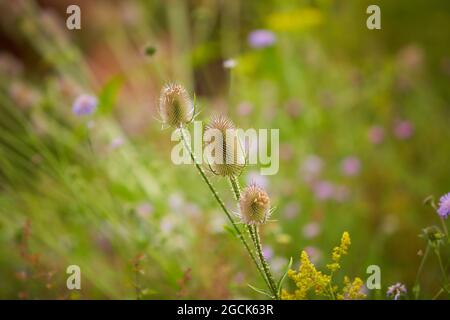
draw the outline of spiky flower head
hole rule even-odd
[[[444,195],[440,198],[439,207],[437,210],[438,213],[441,217],[447,219],[450,214],[450,193],[446,193],[448,194]]]
[[[255,184],[251,184],[244,189],[241,194],[241,197],[239,201],[240,214],[242,221],[246,224],[260,224],[265,223],[271,214],[270,199],[266,191],[261,188]]]
[[[239,138],[238,132],[233,123],[230,119],[222,115],[219,115],[212,118],[209,124],[206,126],[204,134],[205,142],[205,147],[211,147],[213,151],[208,157],[207,161],[213,173],[222,176],[234,176],[239,175],[245,165],[245,158],[244,151]]]
[[[186,89],[182,85],[171,83],[164,86],[164,87],[161,91],[159,105],[159,112],[162,119],[163,123],[173,127],[179,128],[186,124],[190,123],[193,118],[194,109],[194,105]]]

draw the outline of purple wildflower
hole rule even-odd
[[[335,189],[333,184],[327,181],[319,181],[313,185],[313,190],[317,199],[322,200],[326,200],[331,198],[334,194]]]
[[[316,237],[320,232],[320,225],[316,222],[312,222],[310,223],[309,223],[304,226],[302,231],[305,238],[307,239],[311,239]]]
[[[97,106],[97,98],[93,96],[85,94],[78,96],[73,104],[72,110],[74,114],[80,116],[92,114],[95,110]]]
[[[395,136],[399,139],[403,140],[407,139],[411,137],[414,131],[414,127],[413,127],[412,123],[406,120],[404,120],[399,122],[395,125],[394,132]]]
[[[368,133],[368,137],[369,141],[373,144],[381,144],[384,139],[385,134],[384,133],[384,128],[380,126],[376,125],[371,127],[370,126]]]
[[[293,201],[293,202],[288,203],[284,209],[284,217],[289,220],[294,219],[298,214],[300,210],[300,205],[296,202]]]
[[[348,176],[354,176],[358,174],[360,170],[361,166],[360,160],[356,157],[354,156],[350,156],[343,159],[341,166],[341,169],[344,174]]]
[[[316,155],[310,155],[305,158],[305,159],[302,164],[300,170],[300,174],[304,177],[305,181],[309,182],[315,179],[321,172],[323,168],[324,164],[323,160],[318,156]]]
[[[450,214],[450,193],[446,193],[448,194],[444,195],[440,198],[439,207],[437,210],[438,214],[443,218],[448,218],[448,217]]]
[[[276,40],[275,34],[271,31],[270,30],[258,29],[260,30],[255,30],[250,33],[248,37],[248,41],[249,45],[253,48],[258,48],[256,49],[268,47],[274,44]]]
[[[399,300],[401,296],[407,293],[407,290],[405,285],[400,283],[396,283],[396,284],[389,286],[387,292],[387,296],[389,297],[393,297],[394,300]]]
[[[272,247],[268,246],[264,246],[262,252],[265,259],[270,260],[273,258],[273,251]]]

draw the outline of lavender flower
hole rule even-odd
[[[79,116],[87,115],[92,114],[95,110],[97,106],[98,102],[96,97],[89,95],[85,94],[81,94],[83,95],[78,96],[74,102],[72,108],[73,113]]]
[[[300,206],[296,201],[295,203],[294,201],[287,204],[284,210],[284,217],[289,220],[294,219],[298,214],[300,210]]]
[[[273,248],[269,246],[264,246],[262,251],[263,255],[266,260],[271,260],[273,257]]]
[[[411,137],[414,131],[414,127],[413,127],[412,123],[406,120],[404,120],[397,123],[394,129],[394,133],[397,138],[403,140],[407,139]]]
[[[335,187],[333,184],[327,181],[319,181],[313,185],[313,190],[317,199],[321,200],[325,200],[329,199],[334,196]]]
[[[320,232],[320,225],[316,222],[312,222],[307,224],[303,227],[302,233],[303,231],[303,236],[307,239],[311,239],[316,237]]]
[[[348,176],[354,176],[358,174],[360,170],[361,166],[360,160],[356,157],[354,156],[350,156],[342,160],[341,167],[342,173]]]
[[[440,198],[439,207],[437,210],[438,214],[443,218],[448,218],[448,217],[450,214],[450,192],[445,195],[444,195]]]
[[[324,164],[323,160],[318,156],[314,155],[310,155],[305,158],[305,159],[302,164],[300,170],[300,174],[304,177],[305,181],[309,182],[315,179],[321,172],[323,168]]]
[[[368,137],[369,141],[373,144],[381,144],[384,139],[385,134],[384,133],[384,128],[380,126],[376,125],[371,127],[370,126],[368,133]]]
[[[258,29],[260,30],[255,30],[250,33],[248,37],[248,41],[249,45],[253,48],[257,48],[258,49],[268,47],[274,44],[276,40],[275,34],[271,31],[270,30]]]
[[[388,286],[387,295],[389,297],[393,297],[394,300],[399,300],[401,296],[407,293],[407,290],[405,285],[400,283],[397,283],[393,285],[389,287]]]

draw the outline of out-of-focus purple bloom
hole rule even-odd
[[[336,186],[334,192],[334,199],[337,201],[342,202],[346,201],[349,197],[350,195],[350,191],[347,187],[343,185],[338,185],[340,186]]]
[[[287,204],[284,209],[284,217],[289,220],[295,218],[298,214],[300,210],[300,205],[296,202],[291,202]]]
[[[361,164],[359,159],[357,157],[353,156],[349,156],[349,157],[344,158],[341,164],[341,169],[343,173],[344,174],[348,176],[354,176],[358,174],[361,168]]]
[[[242,272],[238,272],[234,277],[234,282],[238,284],[243,284],[245,280],[245,274]]]
[[[136,212],[139,217],[143,219],[145,219],[149,217],[153,211],[153,207],[150,203],[146,202],[142,202],[144,203],[140,203],[136,208]]]
[[[406,120],[402,120],[404,121],[400,121],[395,125],[394,132],[395,136],[399,139],[404,140],[410,138],[414,132],[414,127],[412,123]]]
[[[316,222],[312,222],[307,224],[303,227],[303,235],[306,239],[310,239],[314,238],[318,235],[319,235],[321,228],[320,230],[320,225]]]
[[[305,158],[305,159],[302,164],[300,170],[300,174],[304,177],[305,181],[310,181],[317,177],[321,172],[323,167],[323,160],[318,156],[314,155],[310,155]]]
[[[322,256],[322,252],[318,249],[317,248],[312,246],[307,246],[309,247],[305,247],[304,250],[308,255],[312,263],[315,264],[319,262]]]
[[[385,134],[384,129],[383,127],[377,125],[373,125],[375,126],[370,127],[368,133],[368,137],[369,141],[373,144],[379,144],[383,142]]]
[[[260,175],[257,171],[253,171],[249,172],[246,178],[247,185],[249,185],[253,183],[262,188],[263,189],[267,189],[268,187],[268,179],[264,176]]]
[[[175,212],[179,211],[182,207],[184,204],[184,200],[183,196],[179,193],[173,193],[169,195],[168,199],[168,203],[171,209]]]
[[[319,181],[313,185],[313,190],[317,199],[322,200],[326,200],[331,198],[334,194],[335,188],[333,184],[327,181]]]
[[[270,260],[272,259],[273,255],[273,251],[272,247],[268,246],[264,246],[262,252],[265,259]]]
[[[240,116],[246,116],[250,115],[253,109],[253,107],[251,103],[247,102],[241,102],[237,107],[237,111]]]
[[[117,137],[113,139],[110,144],[110,147],[113,149],[119,148],[121,146],[125,143],[125,140],[121,137]]]
[[[388,297],[392,297],[395,300],[399,300],[401,296],[407,293],[407,290],[405,285],[401,283],[397,283],[393,285],[388,287],[387,294]]]
[[[83,95],[78,96],[74,102],[73,105],[72,109],[73,113],[79,116],[87,115],[92,114],[95,110],[97,106],[97,98],[93,96],[85,94],[81,94]]]
[[[251,47],[256,48],[263,48],[268,47],[274,44],[276,40],[276,36],[273,32],[269,30],[259,29],[260,30],[255,30],[250,33],[248,37],[248,42]]]
[[[162,219],[160,224],[160,228],[163,233],[167,233],[166,234],[171,232],[175,226],[174,220],[169,217],[166,217]]]
[[[448,218],[448,217],[450,214],[450,193],[446,193],[448,194],[444,195],[440,198],[439,207],[437,210],[438,214],[443,218]]]

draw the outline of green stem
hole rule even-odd
[[[275,287],[275,291],[270,281],[268,274],[264,270],[262,261],[260,261],[257,266],[261,274],[262,274],[267,286],[271,290],[274,297],[277,297],[277,293],[276,289]],[[239,201],[241,193],[240,188],[239,182],[235,176],[230,176],[229,179],[234,194],[237,201]],[[247,224],[246,227],[255,248],[257,248],[257,241],[256,236],[252,227],[252,226]]]
[[[446,225],[445,222],[444,218],[441,217],[440,219],[443,227],[444,232],[447,238],[447,241],[450,242],[450,240],[448,230]]]
[[[446,271],[443,265],[439,249],[435,249],[435,252],[437,256],[439,263],[440,268],[443,275],[444,281],[444,285],[443,289],[448,293],[450,293],[447,288],[448,283],[448,279],[446,273]]]
[[[208,186],[215,199],[218,203],[221,208],[222,209],[233,226],[234,230],[246,249],[251,258],[255,264],[262,277],[266,280],[262,271],[255,256],[249,246],[241,231],[234,220],[232,219],[231,215],[215,189],[209,180],[201,166],[197,162],[195,157],[189,144],[186,140],[183,130],[183,128],[180,128],[180,134],[185,146],[189,153],[191,158],[200,174],[205,182]]]
[[[254,224],[253,229],[255,235],[256,245],[256,249],[258,254],[265,273],[268,279],[272,290],[276,299],[280,299],[278,294],[276,285],[272,275],[268,264],[263,254],[260,238],[259,233],[258,227]]]
[[[416,279],[415,281],[414,288],[417,288],[417,286],[419,282],[419,278],[423,268],[426,260],[428,256],[429,252],[430,246],[428,243],[420,263],[418,271],[416,275]],[[419,296],[419,291],[416,291],[415,298],[417,300]]]

